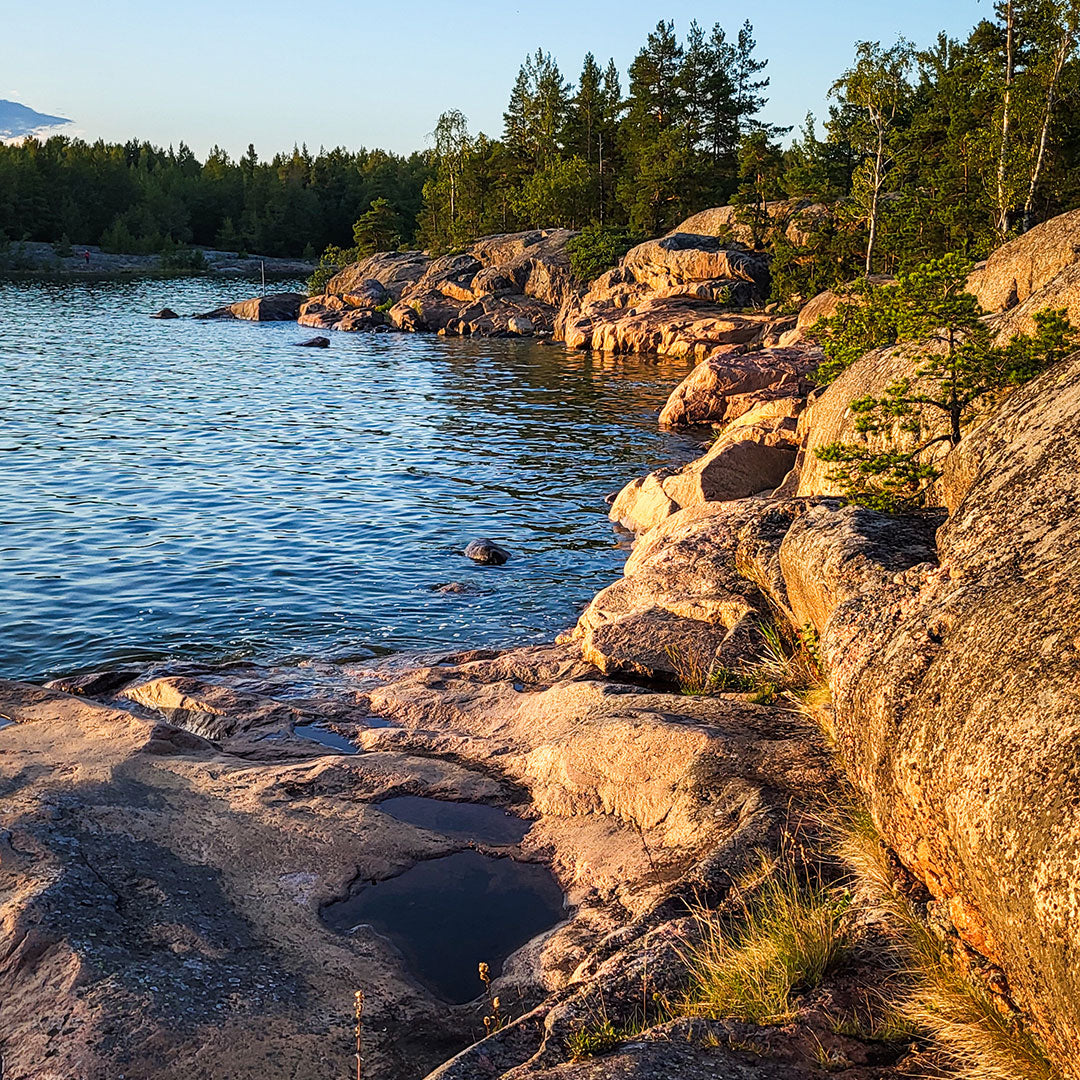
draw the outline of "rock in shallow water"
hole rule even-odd
[[[166,306],[149,317],[156,319],[176,319],[180,317],[176,312]]]
[[[296,343],[297,347],[324,348],[328,348],[330,344],[329,339],[323,336],[316,336],[307,340]]]
[[[488,565],[504,565],[509,559],[511,554],[489,539],[471,541],[464,551],[465,556],[477,563]]]

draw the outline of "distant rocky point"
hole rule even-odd
[[[21,103],[0,99],[0,138],[13,139],[28,136],[72,123],[70,119],[38,112]]]

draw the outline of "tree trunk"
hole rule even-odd
[[[1006,163],[1010,122],[1011,97],[1014,69],[1014,20],[1012,0],[1008,1],[1006,12],[1006,64],[1002,119],[997,178],[998,214],[996,225],[1000,240],[1004,242],[1007,238],[1009,208],[1007,204],[1006,187]]]
[[[1046,99],[1035,162],[1030,179],[1029,187],[1024,209],[1024,230],[1030,229],[1034,223],[1034,204],[1037,186],[1043,166],[1050,127],[1052,121],[1058,84],[1065,62],[1074,45],[1074,32],[1067,20],[1062,29],[1062,35],[1054,60],[1054,65],[1047,88]]]
[[[882,173],[884,158],[884,129],[879,126],[877,150],[874,167],[871,202],[869,217],[869,231],[867,247],[865,270],[867,277],[872,273],[872,264],[873,252],[876,241],[878,221],[880,191],[883,183]]]

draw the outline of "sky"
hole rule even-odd
[[[732,37],[747,16],[753,21],[759,56],[769,58],[770,103],[762,118],[777,124],[800,124],[808,111],[825,116],[829,85],[850,61],[856,40],[893,41],[899,33],[920,45],[930,43],[942,29],[958,37],[992,11],[992,0],[755,0],[754,4],[557,0],[515,4],[515,0],[368,2],[325,0],[313,5],[275,0],[179,0],[166,4],[113,0],[99,6],[80,0],[53,0],[47,5],[0,0],[4,44],[0,96],[76,121],[70,133],[113,141],[140,138],[164,146],[184,141],[201,157],[215,143],[237,156],[252,142],[263,158],[294,146],[380,147],[404,153],[427,146],[439,112],[459,107],[474,130],[499,135],[507,96],[524,55],[539,46],[554,53],[568,79],[575,80],[585,53],[592,50],[603,67],[611,56],[624,72],[658,19],[674,19],[680,38],[695,17],[707,30],[718,21]]]

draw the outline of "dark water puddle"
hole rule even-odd
[[[329,748],[335,749],[346,754],[358,754],[358,749],[351,741],[331,730],[317,725],[296,725],[293,730],[295,734],[301,738],[318,743]]]
[[[416,978],[449,1003],[473,1001],[483,989],[478,977],[478,964],[483,960],[497,973],[509,955],[538,934],[553,927],[564,918],[564,899],[559,885],[545,866],[489,856],[470,850],[415,864],[397,877],[361,889],[346,899],[329,905],[321,911],[325,924],[342,933],[366,924],[393,943]]]
[[[455,802],[412,796],[393,797],[375,804],[377,809],[399,821],[433,831],[455,839],[498,845],[512,845],[520,843],[530,828],[532,823],[495,807],[477,803]]]

